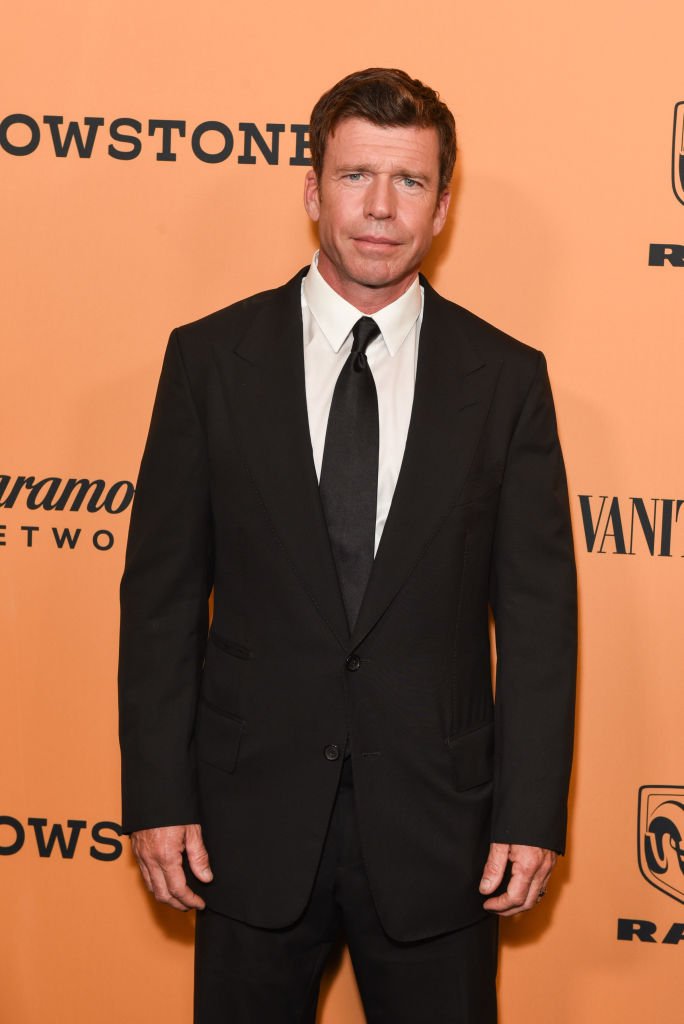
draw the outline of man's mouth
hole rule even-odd
[[[358,243],[361,243],[371,245],[376,245],[381,247],[392,246],[397,246],[401,244],[400,242],[394,239],[381,236],[367,236],[357,236],[353,239]]]

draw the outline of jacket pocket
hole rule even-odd
[[[246,660],[253,658],[255,654],[249,648],[233,640],[223,637],[212,629],[209,634],[209,640],[217,647],[221,650],[238,658]]]
[[[490,722],[483,726],[447,740],[451,755],[452,781],[455,789],[461,791],[470,789],[490,781],[493,775],[494,745],[494,723]]]
[[[245,720],[230,712],[222,710],[202,698],[199,704],[195,731],[196,747],[198,758],[228,773],[232,773],[236,767],[242,735],[246,725]]]

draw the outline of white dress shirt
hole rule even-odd
[[[376,552],[392,500],[404,453],[414,393],[419,334],[423,310],[423,291],[417,276],[407,290],[396,300],[372,315],[381,333],[367,348],[366,353],[377,391],[379,420],[379,465],[375,541]],[[308,418],[316,473],[319,481],[328,419],[334,388],[339,374],[351,350],[353,324],[365,314],[343,299],[324,279],[318,270],[316,252],[301,290],[306,395]]]

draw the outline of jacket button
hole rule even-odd
[[[356,671],[360,668],[361,662],[360,657],[356,654],[350,654],[347,658],[345,663],[347,670],[352,671]]]
[[[334,761],[338,759],[340,755],[339,747],[335,744],[328,744],[324,749],[324,755],[326,759],[330,761]]]

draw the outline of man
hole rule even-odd
[[[418,271],[447,215],[455,153],[454,119],[435,92],[398,70],[371,69],[346,77],[319,100],[311,116],[312,168],[305,177],[305,207],[319,229],[320,249],[311,265],[281,288],[259,294],[173,332],[167,349],[138,482],[123,578],[120,677],[124,823],[150,892],[177,909],[197,908],[195,1021],[210,1022],[313,1022],[325,958],[340,930],[347,940],[368,1022],[488,1024],[496,1020],[497,918],[528,910],[543,896],[557,853],[564,850],[576,670],[576,582],[565,473],[544,356],[436,294]],[[496,704],[492,696],[488,608],[494,614],[497,646]],[[207,601],[213,588],[213,618],[209,630]]]

